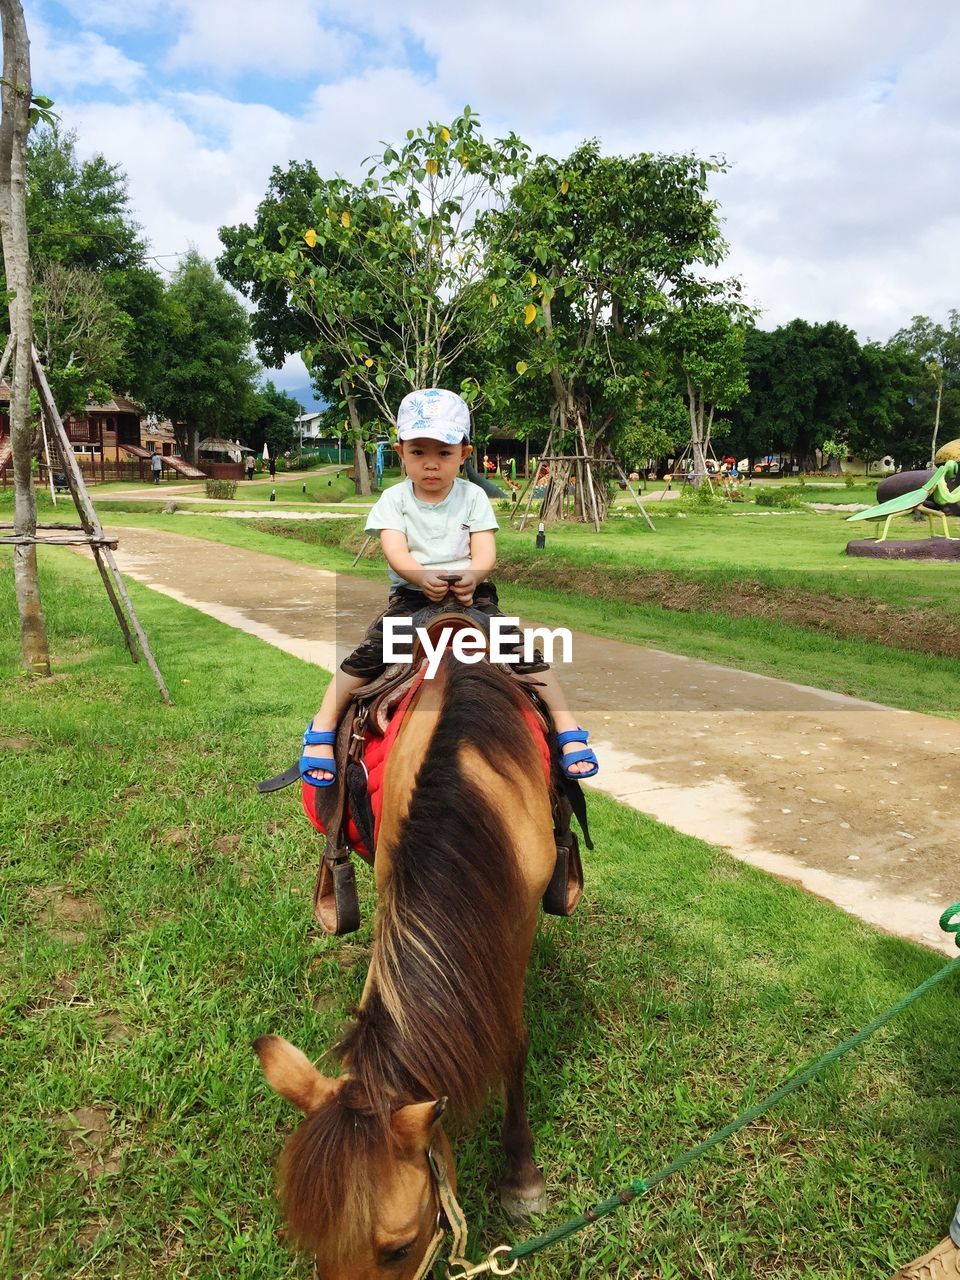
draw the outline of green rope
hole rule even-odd
[[[538,1252],[546,1247],[575,1233],[630,1202],[680,1170],[703,1154],[755,1120],[786,1097],[799,1089],[828,1066],[861,1044],[882,1026],[960,968],[960,957],[956,957],[849,1039],[820,1057],[810,1066],[711,1136],[646,1179],[634,1179],[625,1188],[550,1231],[512,1248],[504,1257],[506,1261],[519,1260]],[[955,935],[960,948],[960,902],[945,910],[940,919],[940,928]]]

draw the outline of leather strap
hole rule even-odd
[[[332,935],[339,936],[359,930],[360,916],[354,865],[350,860],[349,851],[332,850],[328,848],[321,860],[316,881],[314,900],[314,916],[325,932]]]
[[[284,788],[300,780],[299,762],[296,762],[283,772],[271,778],[263,780],[257,784],[256,789],[259,793],[270,793]]]

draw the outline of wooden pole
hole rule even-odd
[[[626,485],[651,531],[655,531],[655,527],[636,491],[634,489],[618,461],[608,446],[604,445],[605,451],[619,474],[622,480]]]
[[[31,348],[33,374],[42,408],[48,416],[53,434],[63,456],[66,476],[74,502],[93,551],[97,566],[133,660],[138,662],[137,643],[144,656],[157,684],[164,702],[171,704],[172,700],[122,579],[86,487],[81,470],[68,440],[64,426],[35,348]]]
[[[353,561],[351,567],[355,567],[365,552],[369,544],[372,540],[372,537],[368,535],[365,539],[361,547]]]
[[[34,434],[30,400],[33,321],[33,296],[26,211],[26,152],[33,96],[28,35],[21,0],[0,0],[0,21],[2,25],[3,69],[0,81],[0,223],[12,362],[9,420],[14,490],[14,516],[19,534],[30,535],[35,531],[37,514],[31,471]],[[19,622],[22,666],[33,674],[47,677],[51,674],[48,641],[39,585],[36,546],[20,544],[13,551],[13,575]]]
[[[56,507],[56,494],[48,440],[45,423],[45,415],[41,412],[40,419],[44,450],[47,465],[48,477],[48,482],[52,503]]]
[[[581,415],[578,410],[577,417],[579,438],[585,459],[584,467],[587,479],[588,491],[592,507],[595,532],[600,533],[600,519],[592,472],[592,459],[588,454],[585,433]]]
[[[10,536],[0,536],[0,544],[9,545],[84,545],[92,547],[103,546],[116,547],[118,539],[104,537],[99,539],[89,534],[68,537],[54,536],[49,537],[43,536],[14,534]]]
[[[523,497],[529,490],[529,496],[527,500],[527,504],[519,523],[519,531],[523,532],[535,494],[536,476],[528,475],[527,484],[516,506],[515,511],[519,509]],[[554,432],[552,425],[546,441],[544,453],[549,455]],[[537,472],[544,461],[543,455],[538,461]]]

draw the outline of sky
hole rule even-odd
[[[712,181],[730,248],[724,273],[739,276],[766,329],[799,317],[811,322],[841,321],[865,340],[885,340],[919,313],[942,321],[960,302],[960,6],[950,0],[808,0],[801,6],[750,0],[490,0],[459,6],[428,0],[85,0],[25,0],[35,92],[53,97],[64,127],[76,130],[81,157],[101,152],[128,174],[131,204],[161,268],[170,271],[190,246],[211,258],[219,251],[218,227],[252,220],[274,166],[309,158],[323,175],[361,176],[363,159],[419,124],[452,119],[468,102],[490,137],[515,131],[537,152],[563,157],[585,138],[598,138],[605,153],[683,152],[725,157],[730,168]],[[274,379],[292,390],[308,380],[295,356]]]

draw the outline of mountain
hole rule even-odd
[[[316,394],[312,386],[307,383],[294,386],[281,386],[284,393],[292,397],[300,403],[305,413],[311,413],[327,407],[326,402]]]

